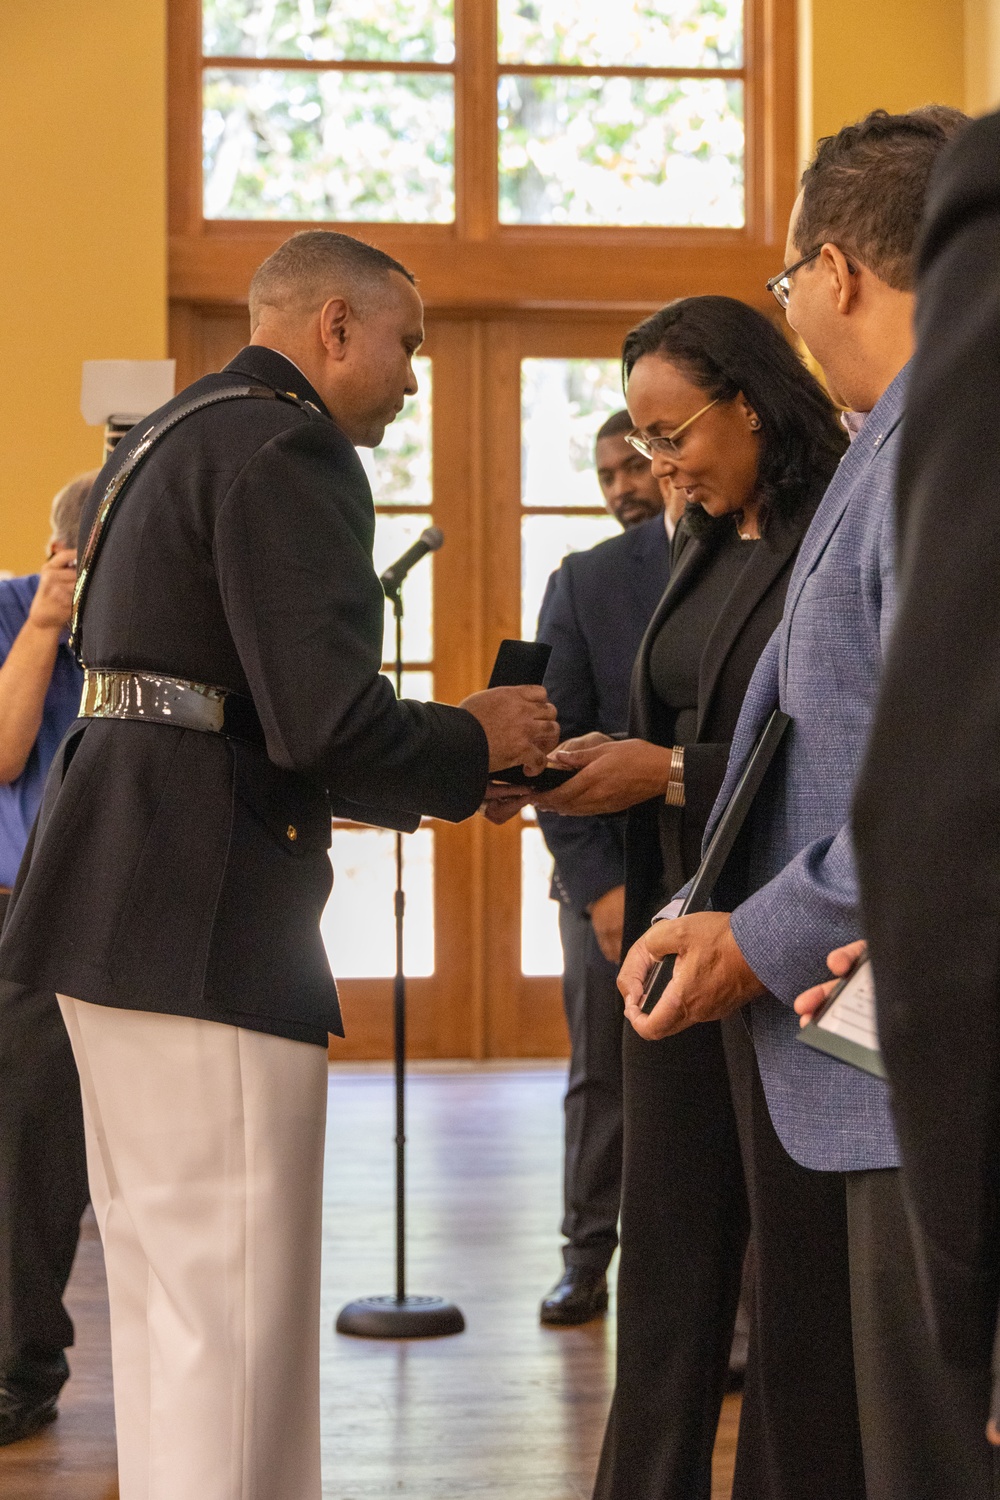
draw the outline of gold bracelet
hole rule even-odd
[[[684,769],[684,746],[672,746],[670,770],[668,784],[665,794],[665,803],[670,806],[681,807],[685,806]]]

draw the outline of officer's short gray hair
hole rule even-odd
[[[265,307],[282,311],[307,313],[322,306],[330,297],[343,296],[355,314],[364,317],[392,272],[415,284],[415,278],[402,264],[380,250],[346,234],[323,230],[306,230],[295,234],[262,263],[252,278],[249,294],[251,332],[255,331]]]
[[[82,511],[100,471],[90,470],[77,476],[60,489],[54,498],[51,509],[51,526],[53,537],[59,546],[74,549],[78,548],[78,536]]]

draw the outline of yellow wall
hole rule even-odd
[[[81,362],[88,358],[163,358],[166,350],[165,118],[165,0],[2,0],[0,7],[0,224],[0,567],[23,573],[37,567],[47,535],[47,514],[52,495],[69,476],[100,463],[101,433],[84,425],[79,409]]]
[[[932,101],[966,108],[965,10],[968,4],[997,10],[1000,0],[800,0],[800,156],[807,159],[816,140],[879,106],[896,113]]]
[[[48,501],[71,474],[100,461],[100,434],[84,425],[78,410],[80,366],[86,358],[158,358],[166,354],[165,117],[165,0],[0,0],[0,208],[3,228],[0,239],[0,567],[22,572],[36,567],[45,540]],[[800,0],[801,102],[800,149],[805,158],[817,138],[878,105],[899,110],[932,100],[983,110],[1000,102],[1000,0]]]
[[[965,0],[965,51],[967,108],[974,113],[981,113],[1000,105],[1000,0]]]

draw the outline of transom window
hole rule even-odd
[[[484,28],[481,5],[464,0],[456,13],[446,0],[206,0],[202,31],[203,212],[206,219],[453,224],[464,216],[501,225],[741,228],[745,222],[744,27],[743,0],[500,0]],[[480,107],[492,96],[496,109]]]

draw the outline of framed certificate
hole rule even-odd
[[[807,1045],[876,1076],[886,1078],[886,1073],[879,1047],[872,968],[865,949],[846,975],[840,981],[806,1027],[800,1030],[799,1039]]]

